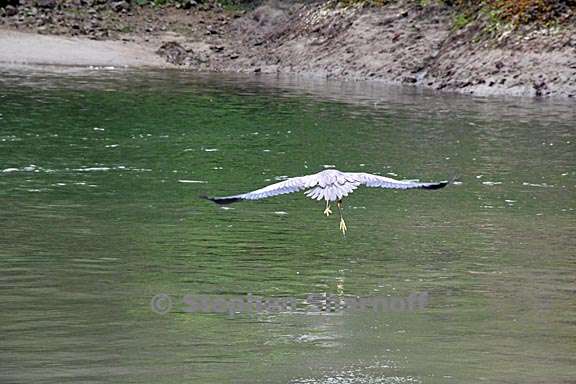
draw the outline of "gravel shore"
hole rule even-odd
[[[215,3],[208,3],[188,9],[138,7],[126,2],[97,1],[90,6],[75,6],[73,2],[61,3],[55,0],[47,7],[39,8],[32,3],[15,8],[0,17],[0,64],[39,64],[85,66],[133,66],[176,67],[198,71],[270,73],[313,76],[343,80],[366,80],[477,95],[501,95],[576,98],[576,27],[573,23],[560,26],[518,29],[489,25],[487,21],[476,21],[454,28],[454,11],[442,6],[415,6],[401,1],[384,7],[341,7],[325,2],[298,3],[285,1],[271,1],[249,12],[224,10]]]

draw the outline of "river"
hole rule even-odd
[[[479,98],[386,87],[376,84],[303,79],[158,71],[5,71],[0,73],[0,340],[0,381],[6,383],[290,383],[298,384],[391,383],[568,383],[575,378],[576,354],[575,250],[576,112],[573,102],[506,98]],[[349,231],[344,238],[338,230],[338,214],[325,218],[323,204],[296,194],[220,207],[197,197],[203,194],[218,196],[246,192],[283,179],[328,169],[376,173],[393,178],[435,181],[457,176],[459,181],[439,191],[396,191],[359,188],[343,202]],[[351,301],[381,305],[342,306]]]

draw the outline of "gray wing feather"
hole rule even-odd
[[[418,182],[403,180],[397,180],[382,176],[365,173],[358,173],[354,174],[351,174],[353,178],[363,185],[370,187],[390,189],[439,189],[444,187],[450,183],[448,181],[436,182]]]
[[[210,200],[220,204],[226,204],[242,200],[257,200],[284,194],[296,192],[316,186],[319,180],[312,175],[309,176],[295,177],[273,184],[267,186],[257,190],[242,194],[229,196],[208,198]]]

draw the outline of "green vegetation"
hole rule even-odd
[[[484,0],[480,1],[462,0],[454,0],[452,5],[465,10],[482,11],[486,11],[502,21],[518,25],[522,24],[537,23],[546,24],[553,21],[558,22],[562,22],[574,17],[576,10],[576,0]]]
[[[461,0],[340,0],[339,3],[344,5],[363,4],[378,6],[395,3],[403,3],[423,7],[437,5],[452,7],[457,13],[454,20],[454,28],[459,29],[464,27],[478,16],[483,15],[490,15],[491,19],[496,20],[500,23],[519,25],[536,23],[544,25],[567,22],[576,18],[576,0]]]
[[[459,13],[454,16],[453,22],[453,26],[452,24],[453,29],[458,30],[463,28],[467,26],[472,20],[472,18],[468,15],[463,13]]]

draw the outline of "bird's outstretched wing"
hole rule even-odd
[[[312,175],[290,178],[286,180],[273,184],[267,186],[257,190],[243,194],[221,197],[212,197],[202,196],[202,197],[221,205],[228,204],[244,200],[257,200],[284,194],[296,192],[316,186],[318,183],[318,179]]]
[[[369,187],[392,189],[429,189],[433,190],[442,188],[448,185],[451,181],[431,182],[417,182],[405,180],[397,180],[382,176],[365,173],[353,173],[351,177],[362,185]]]

